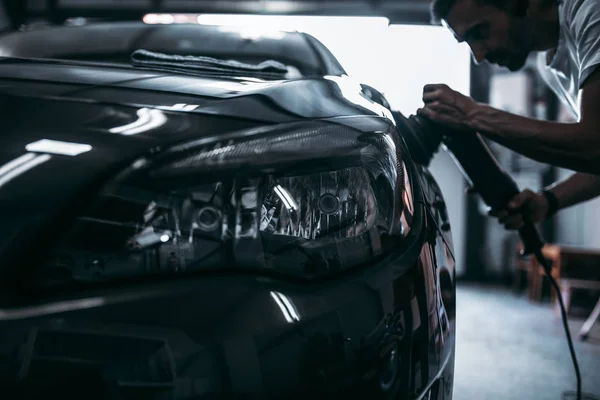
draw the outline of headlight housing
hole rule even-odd
[[[49,271],[61,267],[70,271],[70,279],[95,281],[125,276],[205,270],[241,269],[265,270],[307,278],[311,278],[356,266],[374,260],[408,234],[412,212],[412,198],[409,179],[394,131],[363,129],[338,123],[318,121],[244,132],[178,145],[152,156],[138,160],[103,189],[97,200],[86,213],[78,218],[71,231],[55,250],[50,260]]]

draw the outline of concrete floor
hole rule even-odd
[[[459,282],[457,292],[457,350],[455,370],[454,400],[560,400],[563,391],[576,390],[575,375],[561,321],[549,303],[541,304],[531,304],[524,295],[515,295],[509,289],[470,285]],[[583,383],[583,391],[600,397],[600,321],[595,325],[587,342],[580,342],[577,338],[577,333],[583,323],[582,319],[570,318],[570,326],[581,371]]]

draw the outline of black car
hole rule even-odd
[[[381,399],[452,399],[455,346],[455,274],[451,232],[441,191],[428,170],[415,164],[389,109],[369,99],[372,88],[352,81],[326,47],[309,35],[293,32],[249,38],[234,29],[196,25],[145,25],[141,23],[108,22],[70,27],[49,27],[0,35],[0,95],[2,130],[0,153],[0,285],[0,386],[6,399],[75,398],[79,399],[350,398]]]

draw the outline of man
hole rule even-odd
[[[512,200],[507,210],[495,210],[490,214],[497,217],[509,229],[519,229],[523,222],[518,210],[529,212],[534,222],[539,222],[553,215],[556,211],[600,196],[600,73],[600,10],[600,2],[596,0],[433,0],[432,16],[452,31],[458,41],[468,44],[477,63],[487,61],[516,71],[523,67],[529,54],[535,51],[547,53],[540,71],[546,82],[565,104],[569,105],[577,119],[577,123],[561,123],[531,119],[507,113],[477,102],[443,85],[426,85],[423,94],[424,106],[417,113],[443,125],[477,131],[488,138],[535,160],[576,171],[571,177],[539,193],[526,190]]]

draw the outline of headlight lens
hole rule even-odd
[[[360,235],[373,226],[377,215],[375,198],[371,188],[367,172],[361,168],[346,169],[309,175],[277,178],[271,178],[267,184],[266,195],[260,206],[261,212],[260,230],[266,233],[292,236],[308,239],[327,237],[345,238]]]
[[[147,160],[140,160],[105,188],[98,200],[85,215],[78,219],[71,232],[56,249],[48,270],[55,268],[58,262],[71,271],[71,279],[80,280],[112,279],[119,276],[232,268],[259,268],[305,277],[313,277],[368,262],[384,252],[383,235],[401,240],[408,230],[406,201],[408,178],[391,133],[364,132],[341,125],[319,123],[313,128],[306,127],[241,135],[219,141],[204,141],[175,147]]]

